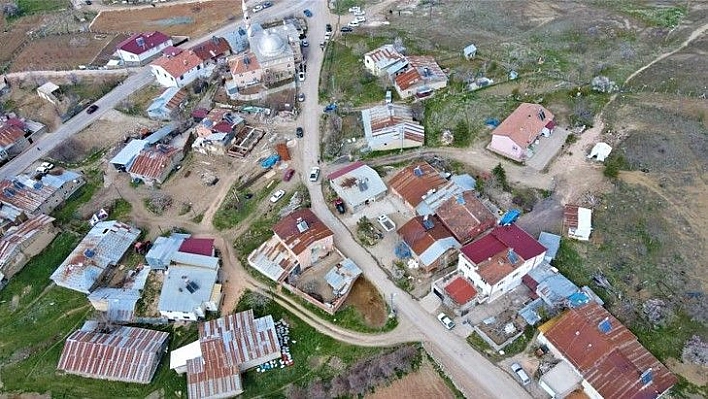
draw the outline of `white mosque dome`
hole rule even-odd
[[[258,48],[259,52],[264,55],[270,57],[279,55],[283,53],[287,45],[283,38],[276,34],[265,31],[259,39]]]

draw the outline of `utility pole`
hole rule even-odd
[[[394,298],[396,294],[392,292],[390,295],[390,305],[391,309],[390,314],[390,318],[392,318],[396,316],[396,312],[394,304]]]

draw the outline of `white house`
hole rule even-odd
[[[469,60],[470,59],[474,58],[476,56],[477,48],[474,44],[470,44],[463,49],[463,54],[465,58]]]
[[[39,97],[44,99],[55,105],[59,102],[59,101],[55,94],[60,91],[60,87],[52,82],[47,82],[37,88],[36,91]]]
[[[352,213],[358,212],[369,204],[381,199],[386,195],[387,187],[377,172],[372,168],[359,161],[358,161],[328,175],[327,178],[331,187],[343,201]]]
[[[376,76],[385,75],[383,74],[393,75],[402,70],[407,66],[408,62],[405,56],[398,52],[392,44],[387,44],[369,52],[364,55],[364,66],[370,73]]]
[[[512,224],[508,226],[497,226],[491,232],[480,239],[462,247],[459,257],[458,269],[469,279],[474,283],[480,295],[480,302],[487,301],[491,302],[520,285],[523,276],[543,261],[547,249],[516,225]]]
[[[166,48],[173,45],[173,40],[168,36],[158,31],[137,33],[117,45],[116,49],[118,55],[125,65],[139,65],[160,54]]]
[[[184,51],[175,48],[171,48],[159,58],[152,62],[151,66],[153,75],[155,76],[159,84],[165,87],[183,87],[191,83],[198,77],[204,73],[204,65],[203,60],[192,51]]]
[[[593,228],[592,227],[592,210],[574,205],[566,205],[564,209],[564,222],[568,230],[568,237],[581,241],[588,241]]]
[[[423,145],[425,140],[425,129],[419,122],[414,120],[411,108],[407,106],[396,104],[387,104],[373,107],[368,109],[362,110],[362,119],[364,127],[365,137],[369,148],[373,151],[377,151],[397,149],[419,147]]]

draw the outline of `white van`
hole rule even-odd
[[[392,93],[389,89],[388,91],[387,89],[385,97],[385,102],[386,104],[390,104],[392,101]]]

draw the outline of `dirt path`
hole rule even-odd
[[[446,385],[444,380],[440,377],[429,360],[425,359],[418,370],[399,379],[384,387],[378,387],[373,394],[367,395],[364,398],[371,399],[387,399],[410,398],[428,398],[451,399],[456,397]]]

